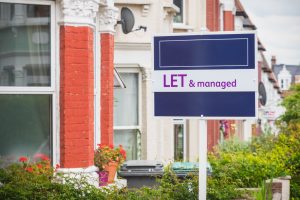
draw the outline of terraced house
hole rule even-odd
[[[152,70],[151,40],[153,35],[160,34],[218,31],[241,31],[255,28],[238,0],[201,0],[197,1],[179,0],[37,0],[0,0],[0,151],[1,167],[15,161],[20,156],[31,156],[37,153],[47,154],[54,164],[60,164],[62,172],[83,172],[96,176],[97,169],[93,164],[94,150],[98,143],[107,144],[122,144],[127,151],[128,159],[140,159],[169,161],[174,160],[196,160],[198,156],[199,130],[197,119],[159,119],[153,117]],[[224,121],[214,120],[208,122],[208,147],[211,151],[214,146],[224,138],[234,134],[245,140],[251,138],[258,125],[257,121],[227,121],[226,133],[219,130]],[[133,12],[135,24],[131,33],[123,31],[121,13],[123,7]],[[279,92],[279,88],[273,88]]]

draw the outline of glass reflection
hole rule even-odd
[[[0,86],[51,86],[50,71],[50,6],[46,5],[31,5],[7,3],[0,3]]]

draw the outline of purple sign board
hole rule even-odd
[[[257,72],[256,49],[256,34],[253,32],[247,33],[220,33],[192,35],[180,35],[156,36],[153,38],[154,60],[153,86],[154,94],[154,112],[155,116],[168,117],[202,117],[207,119],[244,118],[254,118],[257,114],[257,82],[258,76]]]

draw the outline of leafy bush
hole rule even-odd
[[[288,125],[291,122],[300,123],[300,84],[297,84],[292,86],[289,92],[290,94],[284,98],[282,105],[286,108],[286,110],[284,114],[280,117],[280,122],[283,122]]]
[[[222,152],[228,152],[226,153],[235,152],[250,152],[251,150],[249,146],[249,142],[242,141],[238,138],[237,137],[233,137],[226,140],[219,144],[216,148],[217,151]]]

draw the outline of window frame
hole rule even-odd
[[[219,31],[224,31],[224,5],[222,2],[219,6]]]
[[[115,130],[133,130],[137,132],[137,135],[136,134],[137,140],[137,159],[140,159],[140,153],[139,151],[141,150],[139,146],[139,138],[140,136],[138,134],[141,134],[141,129],[142,129],[141,125],[142,119],[142,75],[141,71],[138,66],[134,65],[133,65],[129,67],[128,66],[124,67],[120,66],[119,67],[117,66],[115,67],[119,74],[122,79],[122,73],[133,73],[137,74],[138,78],[138,110],[137,115],[138,121],[137,119],[138,124],[137,125],[123,126],[115,126],[115,124],[113,124],[113,130],[115,133]],[[125,88],[117,88],[120,89],[120,90]]]
[[[182,12],[182,21],[181,23],[175,22],[174,21],[174,17],[173,19],[173,23],[174,27],[178,27],[185,26],[187,25],[186,14],[186,8],[187,10],[186,6],[187,6],[186,0],[182,0],[182,8],[183,9],[179,8]],[[173,0],[173,4],[176,6],[174,3],[174,2]]]
[[[25,92],[54,92],[56,87],[55,74],[56,59],[55,57],[56,53],[55,44],[56,37],[55,32],[56,27],[55,26],[56,17],[55,14],[55,3],[51,1],[41,0],[43,1],[33,0],[0,0],[0,3],[22,4],[37,5],[49,5],[50,7],[50,60],[50,86],[43,87],[33,86],[0,86],[0,92],[17,92],[15,93],[21,92],[22,94]]]
[[[138,119],[138,123],[137,125],[123,126],[117,126],[113,125],[113,129],[116,130],[123,130],[138,129],[140,132],[141,130],[141,119],[142,111],[141,113],[142,108],[141,105],[142,99],[141,90],[142,84],[142,80],[141,73],[139,69],[135,67],[129,68],[128,67],[124,68],[117,67],[117,69],[120,74],[125,73],[136,73],[138,76],[138,113],[137,111]],[[119,88],[117,89],[121,89],[123,88]],[[120,76],[122,77],[121,74]]]
[[[187,126],[186,119],[173,119],[173,131],[174,141],[173,140],[174,147],[174,156],[175,154],[175,137],[174,126],[177,125],[183,125],[183,161],[186,161],[187,159],[187,138],[188,140],[187,135]],[[175,161],[175,156],[174,159]]]
[[[58,29],[57,18],[56,5],[54,1],[42,0],[0,0],[0,3],[22,4],[37,5],[46,5],[50,6],[50,74],[50,86],[45,87],[31,86],[0,86],[0,95],[11,94],[34,95],[36,94],[41,95],[51,95],[51,111],[50,115],[51,121],[50,134],[51,158],[53,166],[60,162],[60,151],[59,136],[58,132],[59,128],[59,108],[58,104],[59,100],[59,94],[58,90],[59,80],[58,64],[59,56],[57,55],[59,44],[58,37],[59,39]]]

